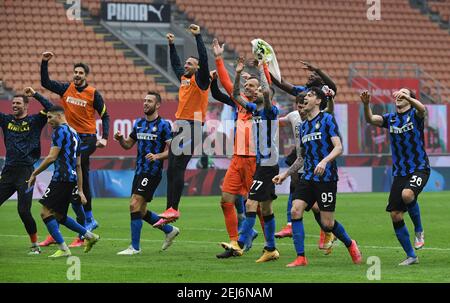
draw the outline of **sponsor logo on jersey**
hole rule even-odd
[[[148,140],[152,141],[157,140],[158,136],[159,135],[154,134],[142,133],[137,133],[137,139],[140,140]]]
[[[30,127],[28,123],[25,122],[20,125],[15,124],[9,121],[7,129],[14,132],[28,132],[30,131]]]
[[[311,141],[320,140],[322,139],[322,135],[321,132],[316,132],[302,136],[302,143],[305,143]]]
[[[68,98],[67,96],[66,102],[71,104],[83,107],[86,107],[87,103],[87,101],[80,99],[69,96]]]
[[[411,122],[410,122],[400,127],[392,126],[391,124],[390,129],[390,133],[396,134],[400,134],[408,132],[414,129],[414,124]]]

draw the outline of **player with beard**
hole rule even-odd
[[[124,139],[123,135],[119,131],[113,136],[125,150],[131,149],[137,142],[137,156],[135,176],[133,181],[132,194],[130,201],[131,227],[131,245],[126,249],[118,253],[118,255],[132,255],[141,253],[140,244],[140,237],[142,226],[142,220],[152,225],[161,219],[159,216],[147,209],[147,203],[151,201],[155,191],[161,181],[162,173],[163,161],[168,158],[169,151],[168,150],[172,136],[170,123],[166,120],[160,117],[158,111],[161,105],[161,98],[159,93],[150,90],[144,100],[144,110],[145,118],[138,118],[133,126],[133,130],[128,138]],[[172,243],[174,239],[179,233],[179,229],[168,224],[157,227],[165,233],[166,237],[161,250],[166,250]]]
[[[92,200],[89,182],[89,171],[90,157],[95,151],[97,147],[102,148],[106,147],[109,133],[109,118],[104,101],[98,90],[87,84],[87,77],[90,71],[88,65],[81,63],[74,64],[73,73],[73,81],[65,83],[51,80],[48,73],[48,63],[54,56],[53,52],[45,52],[42,54],[41,71],[41,85],[45,88],[57,94],[61,97],[61,104],[65,111],[67,122],[72,128],[76,130],[81,140],[81,165],[83,177],[83,190],[87,200],[87,204],[83,206],[79,203],[72,203],[72,206],[77,216],[77,222],[85,227],[89,230],[93,230],[99,226],[92,214]],[[96,125],[95,110],[102,119],[102,138],[98,140],[96,133]],[[78,237],[69,247],[75,247],[83,245],[83,241]],[[46,246],[55,242],[50,236],[45,241],[40,243],[41,246]]]

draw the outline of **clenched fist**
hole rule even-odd
[[[42,60],[45,61],[50,61],[54,56],[55,55],[51,52],[44,52],[42,55]]]

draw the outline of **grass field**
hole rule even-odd
[[[96,231],[102,238],[89,254],[84,254],[81,248],[72,248],[72,254],[81,257],[81,282],[292,282],[369,282],[366,273],[370,266],[365,263],[358,266],[353,264],[344,246],[341,242],[328,257],[317,249],[319,230],[311,214],[305,214],[306,250],[310,265],[306,267],[289,269],[284,266],[296,257],[291,238],[276,240],[281,256],[278,261],[261,264],[254,263],[262,251],[263,239],[258,222],[256,227],[260,234],[251,250],[243,256],[224,260],[217,259],[214,255],[222,250],[218,243],[227,239],[218,197],[190,197],[181,199],[181,219],[174,224],[182,230],[174,245],[164,252],[159,252],[164,237],[163,233],[144,223],[141,242],[142,254],[134,256],[116,256],[117,252],[127,247],[130,241],[128,199],[95,199],[94,212],[100,226]],[[450,228],[449,193],[423,193],[420,202],[426,238],[426,247],[418,253],[421,264],[403,268],[397,265],[405,257],[395,237],[388,214],[384,210],[388,193],[352,194],[342,194],[338,195],[337,219],[344,225],[350,236],[358,241],[365,260],[370,256],[378,256],[381,261],[381,282],[450,282],[450,253],[449,232]],[[64,259],[51,260],[46,257],[56,250],[55,246],[43,248],[42,255],[30,256],[26,254],[29,240],[17,214],[15,202],[7,202],[0,209],[0,282],[67,282],[66,273],[69,267]],[[286,221],[286,197],[282,196],[274,203],[278,230]],[[34,203],[33,213],[38,225],[40,240],[48,233],[39,215],[40,203]],[[159,198],[150,203],[150,208],[158,212],[165,208],[165,199]],[[62,227],[66,242],[71,242],[74,237],[73,233]],[[408,216],[406,220],[412,238],[413,234],[412,224]],[[73,216],[72,209],[68,212]]]

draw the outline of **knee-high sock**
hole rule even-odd
[[[344,243],[346,247],[350,247],[352,243],[352,241],[348,234],[347,233],[344,228],[339,222],[335,220],[335,223],[332,231],[335,236],[341,241]]]
[[[131,243],[133,248],[137,250],[141,249],[140,248],[140,239],[142,227],[142,220],[141,213],[139,212],[134,212],[130,214],[131,218],[130,226],[131,232]]]
[[[246,212],[246,217],[243,223],[242,230],[238,241],[240,246],[243,248],[245,243],[247,243],[249,239],[252,235],[252,230],[255,224],[256,218],[256,213],[254,212]]]
[[[274,214],[270,214],[272,215],[266,216],[264,218],[264,233],[266,240],[266,248],[270,250],[276,249],[275,248],[275,232],[276,224]]]
[[[423,228],[422,226],[420,209],[417,200],[414,200],[414,201],[407,205],[409,215],[414,225],[414,229],[416,233],[421,232],[423,232]]]
[[[221,206],[224,216],[226,228],[230,239],[230,241],[237,241],[238,239],[238,221],[236,213],[236,211],[234,203],[230,202],[223,202],[222,201]]]
[[[409,233],[404,221],[405,220],[402,220],[398,222],[393,222],[393,226],[398,240],[403,248],[408,257],[416,257],[415,253],[413,248],[409,237]]]
[[[293,239],[295,248],[298,257],[299,256],[303,256],[305,255],[304,251],[305,231],[304,232],[303,218],[299,218],[301,219],[293,219],[292,222]]]
[[[48,230],[48,231],[58,245],[64,243],[64,239],[59,229],[59,225],[56,219],[52,216],[49,217],[43,220]]]
[[[66,218],[58,222],[61,224],[65,226],[69,229],[73,231],[78,233],[80,235],[84,236],[87,234],[87,230],[81,225],[78,223],[72,218],[67,216]]]
[[[78,223],[84,227],[86,227],[86,218],[83,206],[81,203],[70,203],[72,204],[72,208],[74,211],[76,215],[76,219],[77,223]],[[80,237],[83,235],[79,235]]]
[[[152,225],[157,222],[161,219],[158,215],[148,210],[147,212],[142,219],[143,220],[149,224]],[[173,230],[173,226],[168,224],[162,226],[160,226],[156,228],[161,230],[166,234],[171,232]]]
[[[291,223],[292,221],[291,217],[292,201],[292,193],[290,193],[288,198],[287,205],[287,223]]]

